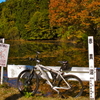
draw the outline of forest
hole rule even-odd
[[[6,0],[6,2],[4,2],[0,3],[0,37],[3,37],[7,39],[14,40],[22,39],[27,40],[69,40],[77,42],[81,42],[85,43],[87,39],[88,36],[90,35],[94,36],[95,40],[98,41],[99,41],[100,35],[100,1],[98,0]]]

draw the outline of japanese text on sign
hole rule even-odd
[[[9,45],[10,44],[6,44],[0,43],[0,66],[6,67],[8,57]]]
[[[89,36],[88,38],[88,42],[89,56],[89,70],[90,80],[89,84],[90,90],[90,100],[95,100],[95,83],[94,76],[95,78],[94,65],[94,43],[93,36]]]

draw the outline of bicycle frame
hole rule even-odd
[[[18,77],[17,84],[18,90],[23,94],[27,93],[25,92],[32,93],[34,95],[37,91],[39,87],[40,83],[39,85],[39,78],[42,79],[44,79],[47,84],[54,90],[62,97],[64,98],[72,96],[72,97],[76,97],[81,96],[81,95],[83,91],[83,84],[81,80],[81,78],[80,80],[77,76],[73,75],[66,75],[65,71],[64,73],[63,70],[61,68],[58,70],[52,69],[54,68],[47,67],[41,64],[40,65],[40,61],[38,57],[39,52],[37,52],[37,54],[35,58],[30,58],[28,59],[32,61],[36,61],[36,63],[35,68],[34,66],[32,70],[25,70],[20,73]],[[67,64],[66,61],[58,61],[61,62],[59,63],[63,65]],[[52,79],[51,77],[52,75]]]
[[[59,91],[56,89],[63,89],[67,90],[71,88],[68,82],[67,83],[63,76],[62,74],[64,74],[58,70],[58,71],[52,69],[44,66],[40,64],[36,64],[35,68],[37,69],[35,70],[39,70],[41,74],[41,77],[46,80],[49,85],[50,85],[53,90],[55,90],[59,95]],[[54,72],[55,73],[59,76],[61,76],[59,77],[63,79],[62,80],[66,83],[67,87],[61,87],[53,86],[53,85],[50,81],[50,79],[46,71],[46,70],[50,72]]]

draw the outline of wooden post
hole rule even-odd
[[[9,49],[10,44],[9,46],[9,44],[4,44],[4,39],[3,39],[1,40],[0,41],[3,43],[0,43],[0,59],[1,73],[1,84],[3,84],[3,80],[4,68],[2,68],[7,66],[8,55]]]
[[[89,71],[90,79],[89,84],[90,96],[90,100],[95,100],[95,76],[94,63],[94,43],[93,36],[89,36],[88,39],[88,50],[89,64]]]
[[[1,84],[3,84],[3,80],[4,68],[5,67],[1,66]],[[2,37],[0,40],[0,43],[4,43],[5,41],[4,37],[3,39]]]

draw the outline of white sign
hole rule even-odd
[[[9,44],[0,43],[0,66],[6,67],[8,58],[9,46]]]
[[[89,53],[88,52],[89,56],[88,54],[89,60],[89,70],[90,80],[89,84],[90,90],[90,100],[95,100],[95,75],[94,62],[94,43],[93,36],[89,36],[88,39],[88,47],[89,51],[88,49]]]

